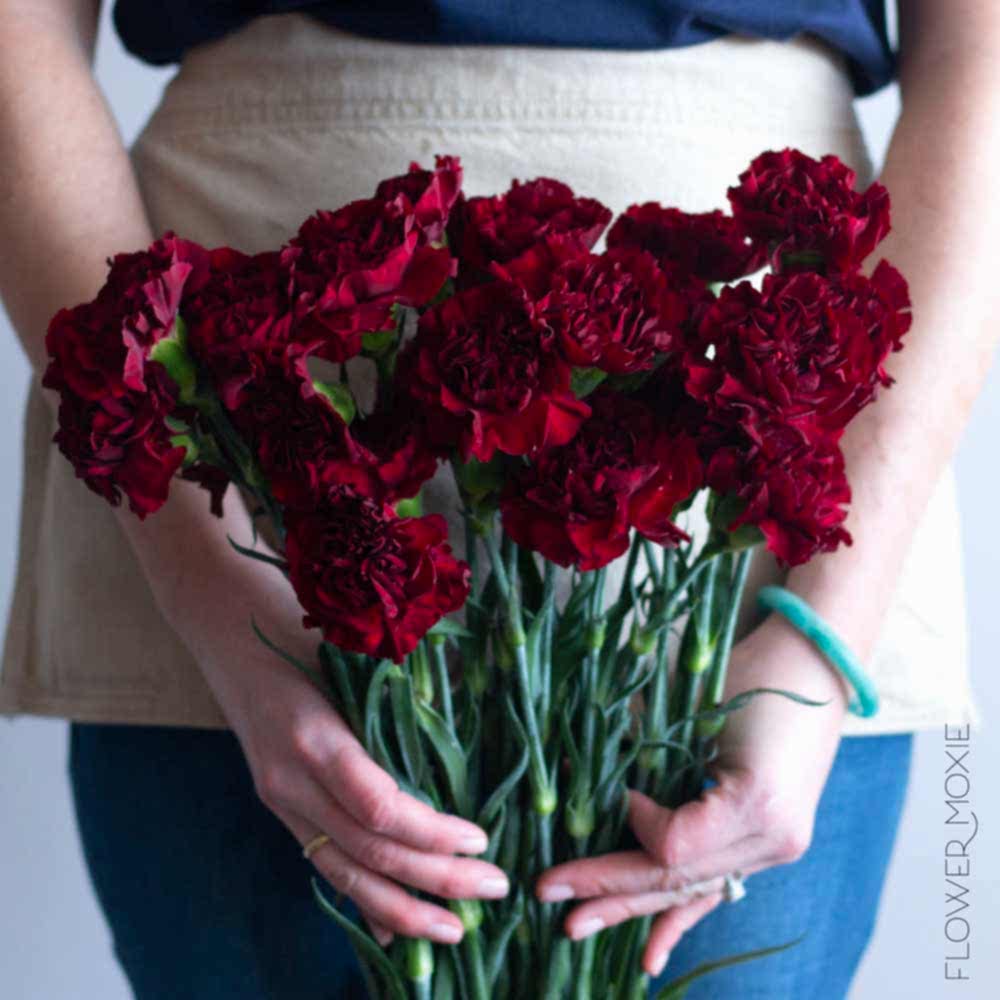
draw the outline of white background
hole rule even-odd
[[[969,916],[972,926],[971,983],[948,983],[943,979],[945,898],[943,853],[946,840],[943,783],[946,763],[942,732],[919,733],[909,796],[874,938],[850,999],[981,1000],[994,997],[1000,977],[1000,901],[1000,843],[997,832],[999,800],[991,765],[1000,755],[1000,738],[993,723],[1000,694],[996,650],[1000,644],[996,575],[1000,570],[1000,537],[995,510],[1000,486],[996,443],[1000,422],[1000,376],[995,368],[974,412],[957,460],[972,634],[973,686],[986,723],[972,743],[973,804],[982,828],[974,844]],[[66,723],[60,720],[22,718],[0,724],[0,996],[6,1000],[124,1000],[130,993],[111,955],[109,934],[94,901],[80,853],[66,778]],[[5,316],[0,312],[0,428],[0,468],[7,471],[0,483],[0,609],[9,601],[15,557],[20,475],[20,426],[28,369]],[[123,53],[105,11],[98,48],[97,73],[128,142],[136,135],[171,72],[150,69]],[[857,104],[876,164],[880,163],[898,108],[898,92],[890,88]],[[845,925],[856,915],[844,912]]]

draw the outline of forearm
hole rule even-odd
[[[113,119],[90,70],[98,4],[92,0],[0,0],[0,215],[0,296],[35,371],[40,375],[45,365],[44,335],[51,315],[60,307],[91,299],[106,277],[106,257],[118,251],[139,249],[151,241],[150,228],[129,159]]]
[[[146,247],[153,237],[131,164],[112,117],[92,75],[90,64],[98,6],[88,0],[25,0],[21,3],[0,0],[0,234],[0,295],[39,380],[47,362],[43,335],[56,309],[91,299],[107,277],[107,256]],[[227,499],[228,513],[223,523],[209,515],[207,495],[192,484],[176,482],[167,505],[143,523],[123,506],[117,509],[119,519],[163,611],[177,624],[186,620],[185,639],[190,643],[210,626],[197,620],[210,607],[218,629],[249,634],[249,608],[238,604],[237,582],[246,569],[226,540],[227,532],[249,544],[249,523],[234,490]],[[54,405],[56,393],[45,393]]]
[[[920,31],[921,43],[904,47],[901,68],[903,110],[893,135],[881,179],[891,193],[893,230],[872,258],[887,257],[909,280],[914,320],[902,352],[890,358],[887,368],[898,382],[850,425],[843,443],[853,496],[848,523],[855,542],[791,572],[788,584],[828,619],[863,658],[870,655],[914,532],[934,488],[955,449],[975,398],[985,378],[1000,330],[996,322],[1000,304],[996,274],[995,235],[1000,225],[1000,204],[993,193],[995,165],[1000,155],[1000,77],[992,45],[982,38],[951,46],[931,23],[910,24],[904,19],[903,30]]]

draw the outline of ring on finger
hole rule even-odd
[[[309,860],[314,852],[330,841],[330,837],[324,833],[320,833],[315,836],[307,843],[302,847],[302,855],[305,859]]]

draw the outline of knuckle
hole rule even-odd
[[[324,727],[314,718],[306,718],[297,721],[293,726],[290,737],[293,750],[297,757],[309,765],[316,766],[321,765],[326,755],[326,735]]]
[[[792,825],[783,830],[778,839],[777,846],[778,857],[785,863],[797,861],[805,854],[811,844],[811,831],[801,825]]]
[[[330,852],[318,852],[314,857],[322,874],[335,888],[348,897],[353,897],[357,889],[360,878],[360,870],[353,865],[344,863],[339,859],[335,860],[330,857]]]
[[[388,833],[393,829],[396,813],[395,795],[387,794],[381,789],[369,789],[362,792],[359,800],[360,818],[365,826],[371,831],[377,833]]]
[[[399,849],[390,841],[381,837],[374,837],[369,839],[365,845],[364,855],[366,863],[372,870],[382,873],[392,873],[398,869],[400,858]]]
[[[270,807],[278,805],[281,801],[286,782],[283,770],[275,765],[265,765],[256,772],[254,780],[255,791],[259,799],[266,805]]]

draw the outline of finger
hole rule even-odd
[[[476,859],[421,851],[384,835],[364,829],[350,814],[331,799],[320,785],[314,782],[308,790],[300,791],[298,812],[332,837],[342,851],[366,868],[404,884],[445,898],[458,899],[484,898],[495,899],[505,897],[509,891],[509,882],[504,871],[490,863]]]
[[[331,840],[314,850],[310,859],[322,876],[339,892],[352,899],[360,910],[389,932],[415,938],[426,938],[443,944],[455,944],[463,935],[463,927],[459,918],[445,908],[416,898],[385,877],[369,870],[352,859]],[[302,845],[314,836],[310,822],[293,814],[283,814],[282,818]]]
[[[699,899],[669,910],[656,919],[653,923],[644,953],[642,963],[644,970],[652,976],[658,976],[663,970],[672,951],[684,933],[719,905],[724,896],[720,893]]]
[[[384,948],[388,947],[394,937],[391,931],[379,923],[367,913],[362,913],[363,916],[377,942]]]
[[[750,864],[758,861],[758,841],[749,838],[720,851],[706,854],[693,863],[673,869],[665,866],[644,851],[626,851],[563,863],[545,871],[536,884],[537,897],[544,902],[557,902],[575,898],[584,899],[611,895],[656,892],[678,889],[685,885],[728,873],[733,870],[747,871]]]
[[[683,871],[710,854],[717,854],[749,837],[761,836],[753,822],[749,808],[743,803],[733,783],[725,781],[707,790],[702,797],[673,810],[662,807],[642,792],[629,790],[629,823],[634,833],[648,853],[664,865],[676,871]]]
[[[574,940],[579,940],[605,928],[611,927],[634,918],[659,913],[668,909],[680,909],[708,895],[717,896],[722,892],[723,880],[721,876],[679,890],[611,895],[590,900],[574,908],[567,917],[564,925],[567,934]]]
[[[483,852],[488,847],[488,836],[479,826],[459,817],[441,813],[401,790],[395,780],[374,762],[353,737],[339,744],[331,756],[313,771],[326,789],[362,827],[421,850],[449,854],[457,853],[476,854]]]

